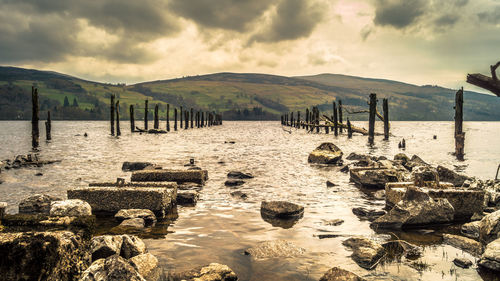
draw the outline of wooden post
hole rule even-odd
[[[114,124],[115,104],[115,96],[113,93],[110,98],[110,119],[111,131],[111,135],[114,135]]]
[[[319,110],[316,106],[315,109],[315,114],[316,112],[315,116],[316,114],[315,119],[316,129],[316,133],[319,133],[320,129],[319,124],[320,124],[319,117]]]
[[[463,131],[463,88],[456,92],[455,105],[455,154],[458,160],[463,161],[464,159],[464,146],[465,134]]]
[[[51,140],[51,120],[50,111],[48,111],[47,114],[47,121],[45,122],[46,132],[46,141]]]
[[[341,126],[339,126],[339,132],[342,133],[343,131],[343,127],[342,125],[343,121],[343,117],[342,102],[340,99],[338,102],[338,121],[340,125],[341,123]]]
[[[166,129],[168,133],[170,131],[169,116],[169,104],[167,104],[166,117]]]
[[[204,126],[204,112],[201,112],[201,122],[200,123],[202,129]]]
[[[36,88],[32,87],[32,147],[36,149],[39,145],[39,109],[38,92]]]
[[[156,104],[154,110],[154,129],[158,129],[159,127],[159,118],[158,113],[159,107],[158,109],[158,104]]]
[[[297,117],[296,128],[300,128],[300,111],[297,111]]]
[[[177,131],[177,108],[174,108],[174,131]]]
[[[351,124],[349,118],[347,118],[347,124],[348,138],[352,138],[352,129]]]
[[[290,127],[293,127],[294,123],[294,116],[292,111],[290,114]]]
[[[325,134],[329,134],[329,126],[325,125]]]
[[[310,109],[306,108],[306,123],[305,127],[307,131],[309,128],[309,114],[310,116],[309,111],[309,110]]]
[[[185,118],[185,129],[188,129],[189,127],[189,111],[187,110],[186,109],[184,114]]]
[[[131,132],[134,132],[135,130],[135,123],[134,110],[134,106],[132,105],[131,104],[129,108],[130,120]]]
[[[194,128],[193,117],[193,108],[190,109],[190,114],[191,128]]]
[[[388,104],[388,100],[389,99],[385,98],[383,100],[383,105],[384,123],[384,139],[387,140],[389,139],[389,115]]]
[[[369,107],[370,105],[369,112],[369,135],[368,140],[369,144],[373,144],[374,142],[374,132],[375,126],[376,108],[376,104],[377,102],[376,95],[375,93],[371,93],[370,96],[370,100]]]
[[[200,128],[199,124],[200,118],[200,113],[198,110],[196,113],[196,127],[199,128]]]
[[[179,111],[180,118],[179,116],[180,121],[179,126],[180,124],[179,128],[182,129],[183,127],[183,108],[181,105],[180,109],[180,113]]]
[[[334,100],[333,105],[333,114],[334,130],[334,135],[337,136],[338,136],[338,119],[336,103]]]
[[[148,100],[145,100],[145,105],[144,122],[144,128],[147,132],[148,128]]]
[[[116,136],[120,136],[121,134],[120,126],[119,121],[120,121],[119,118],[119,101],[117,101],[116,104],[115,109],[116,107]]]

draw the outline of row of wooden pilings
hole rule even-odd
[[[38,89],[33,86],[32,87],[32,121],[31,119],[32,127],[32,145],[33,149],[34,149],[38,148],[39,144],[39,102]],[[52,139],[51,136],[51,120],[50,111],[47,111],[47,119],[45,122],[46,136],[46,140],[48,141]]]
[[[369,97],[369,112],[369,127],[368,131],[352,126],[348,117],[345,125],[343,122],[343,108],[342,101],[338,99],[338,104],[334,100],[332,104],[332,116],[330,117],[323,115],[324,119],[326,119],[325,124],[320,124],[320,112],[318,108],[313,106],[311,110],[307,109],[306,108],[304,121],[301,118],[301,112],[297,110],[297,118],[294,117],[294,111],[281,116],[281,125],[305,129],[312,133],[315,129],[318,134],[323,127],[327,135],[331,130],[334,134],[336,136],[343,133],[344,128],[347,130],[348,138],[352,137],[353,132],[361,133],[368,135],[368,142],[373,145],[374,141],[375,131],[375,118],[378,116],[384,123],[384,139],[389,140],[389,117],[388,98],[383,98],[383,116],[377,112],[377,99],[376,94],[372,93]],[[365,113],[365,111],[355,112],[358,113]]]
[[[184,110],[181,105],[180,109],[174,108],[174,122],[173,127],[174,131],[184,128],[186,130],[190,128],[201,128],[222,125],[222,115],[214,112],[196,111],[192,108]],[[115,95],[111,95],[110,100],[110,125],[111,135],[115,135],[115,114],[116,116],[116,134],[117,136],[121,135],[119,120],[119,101],[115,101]],[[136,127],[134,111],[135,111],[134,105],[130,105],[129,109],[130,119],[130,126],[131,132],[151,132],[148,128],[148,115],[149,111],[148,104],[148,100],[145,100],[144,115],[144,127],[143,129]],[[157,103],[154,108],[153,130],[159,130],[160,125],[159,114],[159,106]],[[167,104],[166,113],[166,132],[170,132],[170,104]],[[178,124],[178,115],[179,117],[179,127]]]

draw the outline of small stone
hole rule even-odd
[[[122,170],[125,171],[131,171],[144,170],[145,168],[153,166],[155,164],[148,162],[123,162],[122,166]]]
[[[211,264],[204,266],[192,269],[185,272],[177,273],[172,273],[173,280],[186,280],[209,281],[237,281],[238,278],[234,271],[226,265],[215,263],[211,263]]]
[[[296,257],[301,255],[306,251],[302,248],[298,247],[293,243],[285,240],[275,240],[273,241],[268,241],[259,243],[258,245],[250,248],[245,251],[245,255],[250,255],[253,257],[258,259],[263,258],[288,257]]]
[[[245,181],[238,179],[228,179],[227,181],[226,179],[225,186],[239,186],[244,184],[245,182]]]
[[[453,263],[457,266],[461,267],[462,268],[469,268],[473,263],[469,259],[463,258],[455,258],[453,261]]]
[[[366,280],[362,278],[353,273],[343,269],[337,267],[333,267],[324,274],[319,280],[320,281],[363,281]]]
[[[326,181],[326,186],[329,187],[333,187],[338,185],[330,181]]]
[[[249,173],[245,173],[237,171],[230,171],[227,175],[228,178],[241,179],[250,179],[255,177],[253,175]]]
[[[361,219],[364,220],[366,220],[373,221],[382,216],[386,214],[386,212],[382,210],[370,209],[363,207],[357,207],[352,209],[352,212]]]
[[[146,226],[152,225],[153,224],[157,221],[156,217],[152,211],[147,209],[122,209],[115,214],[115,219],[121,222],[125,220],[130,219],[140,218],[144,220]]]
[[[261,213],[265,214],[272,217],[281,218],[287,219],[288,218],[302,217],[304,211],[304,207],[290,202],[282,201],[262,201],[261,206]]]
[[[332,219],[334,220],[327,221],[326,220],[325,225],[333,226],[337,226],[343,224],[344,222],[344,220],[340,219]]]
[[[337,146],[332,143],[323,143],[310,153],[308,159],[308,163],[325,164],[337,164],[341,161],[343,153]]]
[[[246,194],[241,191],[236,191],[229,193],[232,195],[230,196],[237,197],[238,197],[242,199],[246,199],[248,198],[247,194]]]
[[[130,219],[127,219],[121,222],[119,226],[117,227],[128,228],[133,228],[140,229],[145,227],[145,223],[144,219],[140,218],[134,218]]]
[[[347,173],[349,172],[349,167],[350,166],[346,165],[344,167],[340,169],[340,172]]]
[[[34,175],[36,176],[43,176],[43,173],[39,172]]]
[[[195,191],[178,191],[177,194],[177,204],[182,205],[192,205],[196,204],[199,198],[199,192]]]
[[[376,191],[374,194],[373,192],[373,197],[378,200],[384,200],[385,198],[385,190],[380,190]]]
[[[367,269],[373,269],[378,263],[380,259],[384,256],[385,250],[381,245],[369,239],[363,238],[350,238],[342,242],[343,245],[352,249],[353,250],[352,259],[361,267]]]

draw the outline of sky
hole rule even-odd
[[[294,76],[333,73],[395,80],[420,85],[438,85],[453,88],[477,89],[465,82],[466,74],[480,72],[489,75],[489,66],[500,60],[500,0],[244,0],[0,0],[0,65],[5,65],[56,71],[94,81],[117,83],[131,83],[221,72],[247,72]]]

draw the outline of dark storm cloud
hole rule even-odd
[[[498,6],[493,9],[484,12],[478,13],[479,20],[485,23],[489,23],[495,25],[500,24],[500,6]]]
[[[185,0],[172,0],[169,4],[169,8],[175,13],[187,19],[192,20],[202,27],[216,28],[239,31],[241,32],[248,29],[248,25],[261,16],[276,1],[272,0]]]
[[[126,63],[149,62],[153,57],[146,49],[139,47],[141,43],[149,42],[155,39],[172,35],[179,29],[173,18],[167,11],[167,5],[165,1],[155,0],[104,0],[100,1],[90,0],[0,0],[0,51],[0,62],[31,61],[58,61],[69,55],[99,57],[112,61]],[[104,30],[118,39],[118,43],[111,44],[106,48],[91,46],[85,42],[79,42],[76,35],[82,30],[79,20],[87,21],[88,25]],[[14,25],[18,28],[9,28]]]
[[[382,26],[391,26],[398,29],[402,29],[407,27],[414,23],[418,18],[424,14],[428,1],[424,0],[375,0],[375,15],[374,24]]]
[[[250,39],[250,42],[258,41],[263,42],[277,42],[287,40],[292,40],[309,36],[317,25],[320,23],[326,11],[325,7],[320,3],[312,1],[294,0],[282,0],[278,5],[276,9],[276,14],[273,16],[270,27],[264,30],[264,32],[257,34]]]
[[[451,26],[455,24],[458,20],[459,19],[459,15],[455,14],[444,14],[446,15],[439,16],[434,22],[437,26],[442,27]]]

